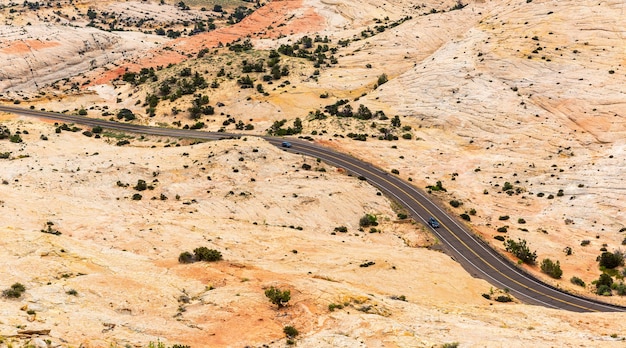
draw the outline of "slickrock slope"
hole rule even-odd
[[[547,282],[581,294],[624,305],[624,296],[596,296],[594,282],[601,273],[596,258],[603,251],[623,248],[626,216],[623,195],[626,96],[625,5],[620,2],[513,0],[458,2],[292,0],[269,2],[233,26],[211,11],[214,3],[191,4],[191,9],[145,1],[61,3],[62,9],[1,1],[0,65],[0,100],[38,109],[73,112],[84,109],[90,117],[113,118],[124,107],[137,114],[137,123],[183,128],[202,121],[204,130],[264,134],[276,121],[302,119],[302,135],[390,170],[421,188],[441,181],[447,192],[432,194],[456,214],[475,212],[468,225],[497,248],[504,249],[494,236],[526,240],[538,257],[561,261],[562,280],[551,279],[536,266],[522,266]],[[205,346],[285,346],[283,327],[291,324],[301,332],[296,344],[309,347],[429,347],[453,341],[463,346],[621,346],[625,327],[618,314],[573,314],[522,305],[493,303],[480,296],[490,292],[490,284],[470,277],[451,259],[439,251],[423,226],[398,220],[396,208],[369,185],[309,158],[287,154],[255,138],[192,145],[175,139],[132,138],[130,146],[114,146],[123,136],[109,134],[100,140],[64,131],[58,135],[50,124],[3,115],[2,125],[23,132],[21,145],[0,139],[0,153],[10,152],[9,159],[0,159],[0,184],[2,290],[19,281],[28,289],[21,300],[0,299],[0,335],[4,343],[73,346],[146,346],[150,341]],[[252,71],[253,88],[240,88],[243,62],[269,61],[269,50],[293,44],[303,36],[329,38],[333,57],[317,67],[308,59],[280,55],[280,64],[289,68],[289,74],[270,81]],[[401,125],[393,126],[390,120],[335,117],[316,119],[309,114],[343,99],[399,119]],[[181,79],[184,67],[205,77],[207,87],[175,99],[159,94],[162,81]],[[212,31],[176,38],[155,34],[156,29],[192,30],[180,23],[211,17],[220,25]],[[178,264],[179,253],[201,246],[221,250],[224,262]],[[292,290],[289,308],[275,310],[262,293],[271,285]],[[192,120],[188,114],[198,94],[207,96],[215,112]],[[120,80],[125,73],[155,67],[157,80],[136,84]],[[359,232],[358,221],[366,212],[378,215],[380,233]],[[98,29],[104,13],[115,13],[124,31]],[[248,39],[254,48],[239,54],[220,46]],[[36,339],[15,334],[28,330],[51,330],[49,335]],[[155,188],[139,192],[132,188],[140,178]],[[161,96],[151,118],[148,114],[151,95]],[[62,235],[41,233],[49,220]],[[88,9],[97,10],[97,21],[90,27]],[[399,140],[377,140],[390,130]],[[349,139],[350,134],[367,134],[365,142]],[[585,288],[571,284],[573,275],[585,281]],[[624,269],[620,266],[612,277],[620,284]],[[457,209],[448,205],[453,199],[462,203]],[[329,311],[330,303],[347,307]],[[509,193],[502,192],[506,182],[513,186]],[[376,86],[383,73],[389,81]],[[346,225],[348,233],[332,231]]]
[[[194,347],[259,345],[284,346],[283,326],[292,325],[302,332],[297,341],[300,346],[427,346],[454,341],[470,346],[521,346],[526,343],[574,345],[584,341],[599,346],[621,345],[621,337],[609,337],[626,329],[618,314],[576,314],[514,304],[491,303],[480,295],[491,291],[487,282],[471,278],[445,254],[420,247],[431,244],[422,227],[397,220],[390,203],[367,184],[315,161],[283,152],[257,139],[231,140],[177,147],[164,147],[164,139],[133,140],[138,146],[120,148],[101,139],[87,138],[79,133],[54,133],[54,127],[29,120],[2,122],[14,130],[27,131],[21,144],[1,142],[3,151],[11,151],[11,158],[2,160],[2,234],[3,284],[23,283],[27,290],[20,300],[3,299],[0,333],[6,342],[27,343],[28,339],[9,338],[22,330],[52,330],[40,339],[64,346],[147,345],[149,341],[186,344]],[[178,264],[178,254],[202,246],[221,250],[225,260],[214,263]],[[262,294],[270,285],[291,290],[292,298],[287,308],[278,310]],[[380,223],[378,233],[358,232],[358,219],[366,213],[376,214]],[[140,178],[155,188],[143,191],[132,189]],[[303,162],[327,172],[301,169]],[[347,226],[348,233],[332,232],[336,226]],[[347,307],[330,311],[329,304],[342,304]],[[61,235],[45,233],[48,224]],[[134,193],[142,194],[142,200],[132,200]],[[370,260],[376,263],[369,267],[359,267]],[[390,298],[404,295],[407,302]]]

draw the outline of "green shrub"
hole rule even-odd
[[[20,283],[15,283],[8,289],[3,290],[2,295],[3,297],[8,298],[20,298],[25,291],[26,289],[24,285]]]
[[[194,261],[194,255],[187,251],[180,254],[178,259],[179,263],[187,264],[188,263],[193,263]]]
[[[464,220],[467,221],[471,221],[471,217],[467,214],[466,213],[462,213],[461,215],[460,213],[460,217]]]
[[[396,169],[392,169],[391,172],[393,174],[399,175],[399,171]]]
[[[599,279],[593,282],[596,287],[596,293],[599,295],[610,296],[612,292],[611,291],[611,287],[613,283],[613,280],[611,276],[605,273],[602,273],[599,278]]]
[[[371,214],[365,214],[359,221],[359,226],[362,227],[376,226],[378,225],[377,218],[375,215]]]
[[[437,180],[436,185],[432,185],[426,186],[426,188],[432,191],[438,191],[447,192],[447,190],[442,186],[442,182]]]
[[[503,236],[498,235],[494,236],[494,239],[501,241],[504,241],[505,239],[505,237]]]
[[[281,308],[285,306],[290,299],[290,291],[288,290],[282,291],[279,289],[272,286],[273,287],[271,287],[265,291],[265,296],[269,299],[271,303],[277,305],[278,308]]]
[[[542,262],[540,267],[542,272],[547,274],[551,277],[556,279],[560,279],[563,273],[560,267],[560,262],[557,260],[555,264],[551,259],[547,258],[542,261]]]
[[[14,134],[9,137],[10,142],[15,143],[19,143],[23,142],[23,141],[19,134]]]
[[[125,119],[126,121],[130,121],[135,119],[136,117],[132,111],[126,108],[124,108],[120,110],[117,115],[117,119]]]
[[[339,232],[346,233],[348,230],[346,226],[337,226],[339,227],[335,227],[334,230],[335,232]]]
[[[571,283],[582,287],[585,287],[586,284],[585,283],[581,278],[574,276],[570,279],[570,281]]]
[[[582,246],[586,246],[590,244],[590,240],[582,240],[580,245]]]
[[[526,223],[525,219],[522,218],[518,218],[518,223],[520,224],[524,224]]]
[[[499,220],[504,221],[509,220],[510,217],[507,215],[503,215],[505,216],[501,216],[500,215]]]
[[[508,295],[501,295],[497,297],[496,296],[495,301],[504,303],[508,302],[512,302],[512,298]]]
[[[452,207],[456,207],[455,208],[460,206],[461,204],[462,203],[457,200],[452,200],[449,202]]]
[[[142,195],[138,193],[136,193],[132,196],[132,200],[137,200],[137,201],[142,199]]]
[[[200,247],[195,249],[194,248],[194,253],[196,261],[204,261],[211,262],[218,261],[222,259],[222,254],[218,251],[213,249],[209,249],[205,247]]]
[[[506,251],[510,252],[520,259],[523,262],[531,265],[535,263],[537,256],[536,251],[531,253],[529,248],[526,243],[526,240],[518,239],[518,242],[511,239],[507,239],[504,243]]]
[[[506,233],[508,231],[508,227],[506,226],[502,226],[498,228],[497,227],[497,232]]]
[[[132,187],[136,190],[139,191],[143,191],[147,189],[147,184],[145,180],[139,179],[137,182],[136,186]]]
[[[624,266],[624,257],[621,251],[616,250],[612,253],[604,251],[597,259],[599,266],[608,269],[613,269],[619,266]]]
[[[295,338],[299,333],[297,329],[292,326],[285,326],[283,329],[283,331],[288,338]]]

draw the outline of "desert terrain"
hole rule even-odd
[[[430,193],[489,243],[516,262],[499,239],[525,240],[538,257],[535,265],[519,264],[545,282],[575,293],[624,306],[624,266],[600,269],[597,258],[604,252],[621,254],[626,237],[623,191],[626,101],[626,19],[624,3],[577,1],[496,1],[452,2],[292,0],[249,3],[242,1],[104,1],[16,2],[1,0],[0,13],[0,101],[5,104],[157,126],[243,133],[242,139],[202,142],[110,132],[2,114],[0,124],[12,137],[0,140],[0,200],[3,261],[1,290],[20,282],[26,289],[19,299],[1,297],[0,346],[75,347],[186,345],[191,346],[417,347],[622,346],[626,329],[621,313],[578,314],[492,299],[507,292],[469,275],[443,251],[425,226],[400,217],[403,211],[369,184],[323,163],[279,150],[253,135],[273,134],[302,137],[368,161],[423,188],[439,181],[445,190]],[[179,263],[179,254],[202,246],[222,252],[222,261]],[[272,287],[291,291],[291,299],[283,309],[273,305],[263,293]],[[547,258],[559,262],[563,277],[555,279],[540,271],[540,262]],[[599,294],[595,282],[604,272],[615,282],[610,292]],[[366,213],[375,216],[379,224],[373,231],[359,225]],[[286,338],[285,326],[297,328],[298,336]]]

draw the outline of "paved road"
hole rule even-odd
[[[426,220],[432,216],[440,222],[441,226],[436,229],[430,228],[440,241],[448,254],[465,268],[472,275],[486,280],[494,286],[501,289],[508,289],[512,295],[525,303],[578,312],[626,312],[626,307],[615,306],[589,298],[585,298],[564,292],[544,283],[522,270],[499,254],[478,238],[459,220],[450,216],[447,212],[430,199],[426,193],[405,182],[396,176],[355,158],[300,139],[289,140],[293,146],[285,150],[318,158],[329,164],[342,168],[355,175],[365,177],[369,183],[375,186],[402,205],[414,219],[428,225]],[[4,106],[0,106],[0,111],[67,122],[137,133],[174,137],[213,140],[242,136],[237,134],[208,132],[143,126],[33,110]],[[268,137],[262,137],[273,145],[280,146],[283,139]]]

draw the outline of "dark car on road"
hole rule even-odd
[[[291,148],[292,146],[292,144],[290,142],[284,141],[281,144],[281,146],[287,148]]]
[[[430,217],[428,221],[428,223],[431,227],[436,228],[440,227],[440,225],[438,221],[435,218],[431,217]]]

